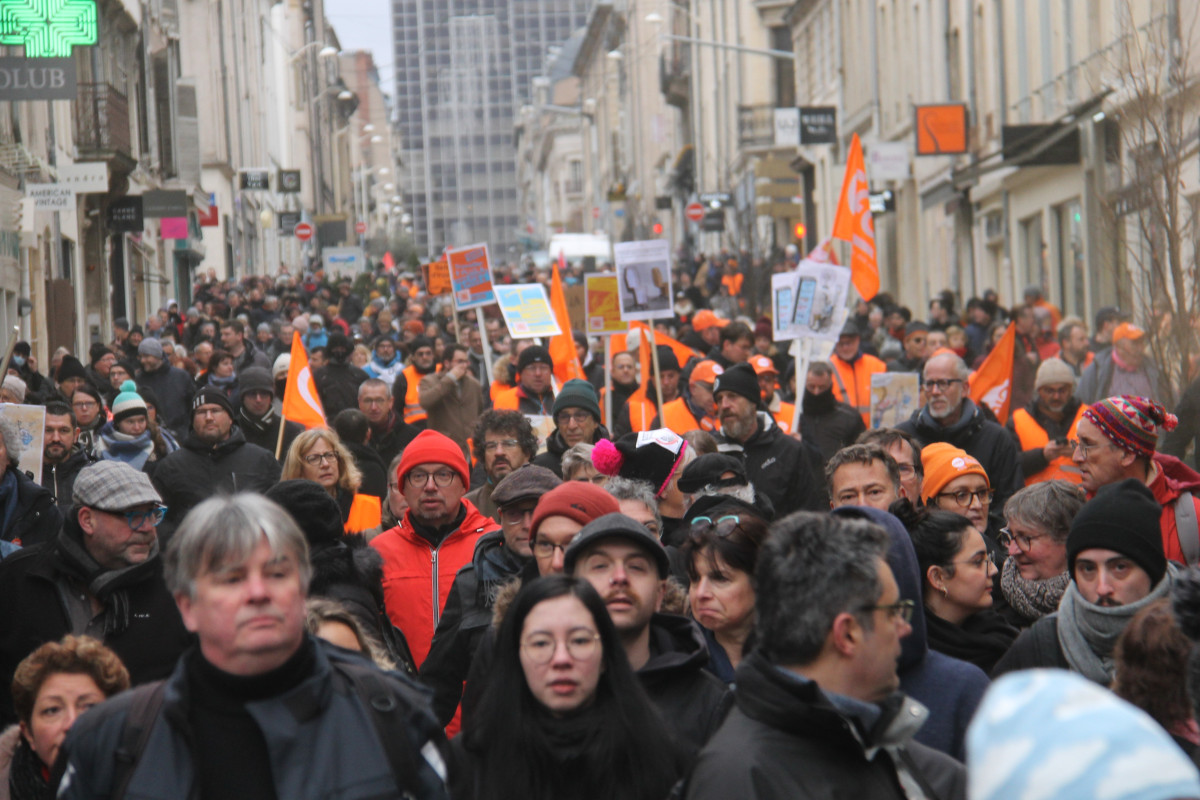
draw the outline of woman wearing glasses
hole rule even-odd
[[[351,455],[334,431],[324,428],[313,428],[298,435],[289,449],[282,467],[281,480],[306,479],[315,482],[327,491],[338,503],[346,533],[359,533],[380,526],[382,509],[380,498],[358,492],[362,477]]]
[[[922,487],[922,497],[926,505],[965,516],[980,533],[988,534],[990,505],[994,496],[988,475],[979,461],[961,449],[944,442],[938,442],[925,447],[921,452],[924,475]],[[995,548],[994,541],[988,547]]]
[[[710,656],[708,669],[727,684],[734,684],[734,674],[744,655],[748,652],[755,621],[755,594],[752,583],[758,552],[767,532],[767,522],[747,512],[746,506],[729,502],[717,506],[694,520],[682,553],[690,578],[688,597],[692,616],[699,622],[707,642]]]
[[[921,574],[928,643],[933,650],[975,664],[987,673],[1008,649],[1018,632],[993,610],[992,586],[997,567],[980,531],[963,515],[946,511],[914,507],[905,500],[891,507],[908,530],[916,553]]]
[[[1064,480],[1051,480],[1033,484],[1018,491],[1005,504],[1006,527],[1000,531],[999,541],[1008,553],[1002,567],[1000,582],[1001,596],[997,597],[997,610],[1013,625],[1021,629],[1028,627],[1041,618],[1055,611],[1070,582],[1067,566],[1066,541],[1071,523],[1086,501],[1080,486]]]
[[[632,671],[602,600],[588,582],[557,574],[526,583],[507,610],[496,637],[488,684],[475,707],[465,709],[462,734],[453,741],[459,768],[452,773],[451,794],[456,800],[523,800],[530,798],[609,798],[662,800],[682,773],[682,760],[666,727]]]

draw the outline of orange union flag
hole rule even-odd
[[[864,300],[869,301],[878,293],[880,281],[876,257],[875,240],[872,216],[869,207],[869,189],[865,169],[861,144],[858,135],[854,134],[851,144],[845,175],[837,207],[832,236],[851,243],[852,251],[850,267],[852,280],[856,289]]]
[[[970,398],[978,405],[985,405],[989,407],[1002,425],[1006,423],[1010,409],[1015,343],[1015,323],[1010,323],[1004,334],[987,358],[970,379]]]
[[[294,332],[288,373],[282,408],[282,416],[286,419],[301,423],[307,428],[322,427],[326,426],[326,420],[310,369],[307,354],[298,332]]]
[[[559,270],[565,260],[560,252],[559,261],[553,266],[550,296],[551,307],[560,329],[560,334],[550,339],[548,350],[554,363],[554,374],[561,384],[571,379],[585,377],[575,345],[564,291]]]

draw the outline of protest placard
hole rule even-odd
[[[480,307],[496,301],[490,270],[490,263],[486,244],[479,244],[466,247],[446,250],[456,311]]]
[[[670,267],[670,245],[665,239],[617,243],[614,247],[615,261],[618,284],[618,298],[621,318],[627,321],[634,320],[667,319],[674,317],[672,279]]]
[[[557,336],[562,332],[551,309],[544,285],[533,284],[496,285],[493,290],[510,334],[513,339]]]

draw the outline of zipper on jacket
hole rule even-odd
[[[435,632],[439,622],[440,614],[438,571],[438,557],[441,544],[436,547],[431,549],[432,576],[433,623]]]

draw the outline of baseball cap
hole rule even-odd
[[[701,382],[714,383],[719,375],[724,372],[724,367],[711,360],[703,360],[694,367],[689,380],[689,383]]]
[[[719,317],[711,310],[705,309],[696,313],[693,318],[692,326],[695,331],[702,331],[714,326],[721,328],[729,324],[729,320],[726,320]]]
[[[1114,344],[1119,341],[1126,339],[1136,340],[1141,338],[1145,335],[1145,331],[1138,326],[1132,323],[1124,322],[1117,326],[1112,335],[1112,340]]]
[[[580,555],[599,540],[611,538],[620,538],[640,546],[648,551],[655,561],[661,579],[669,575],[670,565],[668,555],[660,541],[642,524],[623,514],[618,512],[606,514],[586,524],[573,539],[566,549],[564,556],[564,570],[569,573],[573,571],[576,562]]]
[[[751,358],[750,363],[753,368],[756,375],[761,375],[769,373],[778,374],[778,369],[773,361],[770,357],[763,355],[759,355]]]

